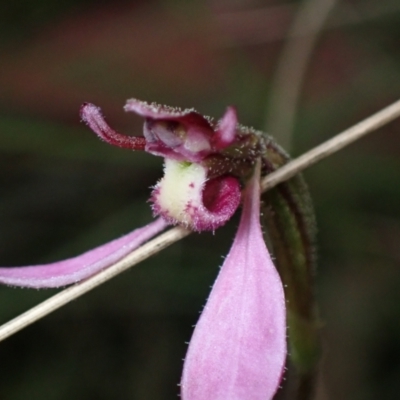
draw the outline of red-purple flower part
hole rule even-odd
[[[164,176],[154,187],[150,200],[155,215],[161,217],[150,224],[118,239],[73,258],[50,264],[22,267],[0,268],[0,282],[11,285],[40,288],[64,286],[86,278],[118,261],[141,244],[164,229],[167,224],[179,224],[196,231],[215,230],[229,220],[239,206],[242,186],[244,189],[244,204],[240,225],[232,247],[221,269],[193,336],[185,362],[182,380],[182,400],[267,400],[272,398],[280,383],[286,357],[285,306],[282,284],[272,262],[264,242],[259,219],[260,209],[260,156],[264,145],[258,133],[239,126],[235,109],[230,106],[220,121],[216,123],[192,110],[181,110],[131,99],[126,103],[125,110],[134,112],[145,118],[143,136],[125,136],[111,129],[96,106],[86,103],[81,107],[81,117],[100,138],[110,144],[134,150],[142,150],[165,159]]]
[[[235,212],[240,202],[240,185],[238,179],[230,175],[224,174],[211,178],[207,161],[232,144],[236,140],[237,120],[235,109],[229,108],[218,125],[214,127],[209,120],[193,110],[182,110],[132,99],[125,105],[125,111],[132,111],[144,117],[144,137],[131,137],[120,134],[110,128],[105,121],[98,107],[85,103],[80,110],[82,118],[100,138],[111,144],[136,150],[142,150],[165,158],[165,176],[155,187],[151,197],[153,212],[172,224],[180,224],[197,231],[214,230],[224,224]]]
[[[229,107],[216,129],[211,125],[211,121],[192,109],[184,110],[141,101],[136,99],[130,99],[124,107],[125,111],[134,112],[145,118],[144,131],[144,137],[135,137],[123,135],[111,129],[105,121],[99,108],[89,103],[82,104],[81,117],[100,138],[113,145],[136,150],[145,150],[151,154],[181,161],[199,162],[212,153],[227,147],[235,141],[237,122],[237,116],[234,107]]]
[[[186,357],[181,385],[182,400],[264,400],[271,399],[277,390],[282,376],[286,353],[286,331],[284,294],[280,278],[272,262],[264,242],[259,220],[260,202],[259,175],[255,174],[248,184],[244,193],[244,203],[240,225],[231,249],[222,266],[192,337]]]
[[[236,110],[230,106],[221,120],[219,126],[215,130],[210,121],[194,110],[182,110],[170,107],[151,104],[131,98],[124,107],[125,111],[132,111],[146,118],[144,129],[144,135],[146,139],[146,150],[150,153],[184,161],[199,162],[211,153],[229,146],[234,142],[236,136],[237,120]]]

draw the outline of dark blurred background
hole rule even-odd
[[[121,110],[126,99],[132,97],[195,109],[218,118],[229,104],[237,105],[241,123],[268,130],[296,156],[400,98],[400,5],[398,0],[318,0],[298,1],[268,0],[148,1],[40,0],[2,0],[0,12],[0,264],[9,266],[42,263],[72,256],[147,223],[152,217],[147,201],[150,188],[162,174],[162,160],[148,155],[117,149],[100,142],[78,119],[79,105],[86,100],[100,105],[112,126],[127,134],[141,134],[141,119]],[[191,332],[223,258],[232,242],[238,218],[213,234],[193,235],[61,309],[0,344],[0,398],[5,400],[122,399],[170,400],[178,398],[182,362]],[[317,399],[398,399],[400,388],[400,119],[304,172],[315,202],[319,231],[319,263],[316,286],[321,313],[321,325],[324,347]],[[4,323],[58,291],[0,288],[0,323]]]

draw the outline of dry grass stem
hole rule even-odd
[[[5,339],[66,304],[130,268],[190,234],[191,232],[180,227],[174,227],[156,237],[110,267],[83,281],[65,289],[24,313],[6,323],[0,327],[0,341]],[[262,191],[267,190],[292,177],[301,171],[339,150],[367,134],[390,122],[400,116],[400,100],[384,109],[299,157],[265,178],[262,182]]]
[[[305,153],[264,178],[261,184],[262,191],[265,191],[290,178],[305,169],[336,152],[371,132],[394,120],[400,116],[400,99],[394,103],[369,117],[364,120]]]
[[[186,236],[191,232],[180,227],[174,227],[163,233],[140,247],[113,265],[101,271],[97,274],[60,292],[22,314],[6,323],[0,327],[0,341],[3,340],[33,323],[91,290],[104,283],[135,265],[146,259]]]

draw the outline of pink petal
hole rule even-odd
[[[185,361],[181,386],[182,400],[264,400],[271,399],[279,386],[285,364],[286,350],[286,330],[284,293],[280,278],[272,262],[264,242],[259,220],[260,204],[259,173],[249,183],[244,196],[244,208],[239,228],[232,247],[221,269],[202,314],[193,334]]]
[[[124,111],[133,112],[143,117],[158,120],[167,120],[176,121],[188,126],[197,126],[198,129],[204,129],[209,131],[210,135],[212,134],[212,129],[210,124],[207,119],[193,109],[187,109],[183,110],[179,108],[162,105],[155,103],[149,103],[136,99],[129,99],[124,107]]]
[[[219,122],[218,127],[213,137],[213,144],[216,149],[221,149],[225,148],[230,145],[235,141],[238,122],[237,115],[236,111],[234,107],[228,107],[223,117]]]
[[[134,150],[145,150],[146,141],[144,137],[135,137],[123,135],[113,130],[106,122],[101,112],[100,108],[90,103],[83,103],[80,110],[80,115],[83,121],[104,141],[112,145],[124,148],[128,148]]]
[[[164,229],[167,225],[165,221],[160,218],[146,226],[135,230],[128,234],[80,255],[69,259],[53,263],[40,265],[19,267],[4,267],[0,268],[0,282],[9,285],[27,287],[42,288],[59,287],[75,283],[84,279],[111,265],[121,259],[143,243]]]

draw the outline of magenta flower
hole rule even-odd
[[[126,103],[125,110],[134,112],[145,118],[144,137],[131,137],[117,133],[108,126],[97,107],[90,104],[83,104],[81,111],[82,118],[99,137],[110,144],[135,150],[142,150],[165,159],[164,176],[154,188],[150,199],[155,216],[160,216],[155,221],[120,238],[76,257],[50,264],[22,267],[0,268],[0,282],[10,285],[41,288],[63,286],[80,281],[113,264],[144,242],[164,229],[167,224],[179,224],[196,231],[214,230],[226,223],[238,208],[241,197],[241,187],[244,187],[243,210],[240,225],[232,247],[222,267],[193,335],[185,362],[182,380],[182,399],[187,400],[244,400],[271,399],[279,386],[286,358],[286,336],[285,303],[282,285],[265,245],[259,220],[260,208],[260,157],[265,145],[259,132],[238,126],[235,108],[229,108],[217,124],[192,110],[181,110],[131,99]]]

